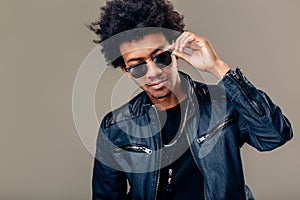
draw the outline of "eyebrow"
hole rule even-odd
[[[150,56],[151,54],[151,56],[158,52],[158,51],[163,49],[165,46],[166,45],[162,45],[160,46],[151,52]],[[128,60],[127,59],[127,63],[134,61],[138,61],[144,59],[143,57],[138,57],[136,58],[132,58]]]

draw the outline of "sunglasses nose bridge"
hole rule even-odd
[[[163,69],[157,66],[153,60],[154,59],[150,58],[146,60],[147,66],[147,70],[146,77],[156,77],[157,75],[162,73]]]
[[[153,62],[153,59],[152,58],[149,58],[143,62],[146,62],[147,65],[150,61]]]

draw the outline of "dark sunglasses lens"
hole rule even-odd
[[[153,61],[158,67],[162,68],[166,67],[171,64],[172,60],[171,53],[171,51],[166,51],[156,56],[153,60]]]
[[[154,61],[155,65],[161,68],[167,67],[167,66],[171,64],[172,60],[171,53],[173,52],[169,51],[162,52],[164,53],[159,54],[153,58],[153,63]],[[145,62],[143,62],[141,63],[131,67],[129,71],[134,78],[139,78],[143,76],[147,73],[147,63]]]
[[[147,73],[147,65],[145,63],[141,63],[143,64],[140,64],[132,68],[131,69],[130,71],[131,75],[135,78],[139,78],[143,76]]]

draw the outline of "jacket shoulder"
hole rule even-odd
[[[211,85],[200,82],[194,81],[193,80],[194,84],[195,92],[198,98],[199,99],[201,100],[201,104],[210,104],[216,102],[222,102],[226,101],[226,94],[225,90],[221,88],[217,85]]]
[[[141,92],[130,100],[130,101],[115,109],[106,114],[103,118],[101,123],[101,127],[105,129],[121,121],[122,121],[134,118],[141,114],[143,110],[143,104],[144,106],[147,98],[145,92]]]

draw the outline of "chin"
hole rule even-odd
[[[158,93],[151,93],[151,96],[156,99],[162,99],[170,96],[171,95],[171,91],[167,91],[167,92],[162,93],[156,92]]]

